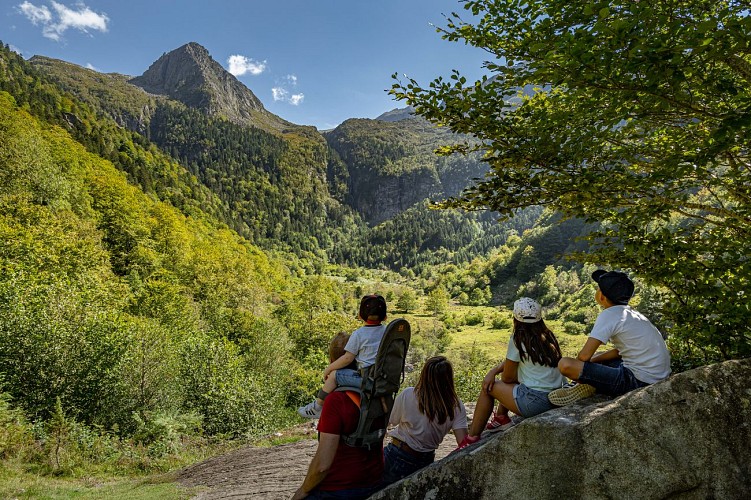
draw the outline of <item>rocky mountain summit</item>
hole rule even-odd
[[[382,121],[393,122],[411,119],[418,119],[419,117],[414,112],[414,107],[409,106],[402,108],[397,108],[383,113],[375,119]]]
[[[192,42],[164,54],[147,69],[141,76],[131,79],[130,82],[152,94],[163,95],[180,102],[191,108],[201,110],[210,116],[223,117],[237,124],[259,125],[259,117],[262,124],[273,124],[275,129],[293,125],[267,111],[254,93],[213,59],[205,48],[197,43]]]

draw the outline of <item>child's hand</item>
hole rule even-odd
[[[483,381],[482,388],[484,391],[489,393],[492,389],[495,382],[495,372],[491,370],[484,378]]]
[[[333,370],[329,367],[327,367],[324,371],[324,380],[326,380]]]

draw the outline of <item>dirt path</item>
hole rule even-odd
[[[195,498],[203,500],[214,499],[289,499],[303,481],[309,464],[316,450],[317,444],[314,438],[315,432],[311,423],[303,428],[312,437],[301,441],[272,447],[258,447],[248,446],[189,467],[178,472],[177,479],[180,484],[191,488],[198,487],[199,493]],[[448,435],[436,453],[436,460],[443,458],[457,446],[452,435]],[[467,409],[471,416],[473,406],[467,404]]]

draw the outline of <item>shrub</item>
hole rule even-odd
[[[34,444],[32,429],[21,411],[11,406],[11,397],[6,393],[0,393],[0,459],[7,459],[16,458],[24,455]]]
[[[577,322],[571,321],[567,321],[563,323],[563,328],[564,332],[570,335],[579,335],[586,334],[587,330],[586,325]]]
[[[469,326],[475,326],[473,325],[483,324],[484,318],[482,311],[470,311],[465,315],[464,320],[465,324]]]
[[[492,329],[507,329],[511,328],[513,323],[510,318],[503,314],[496,314],[492,319]]]

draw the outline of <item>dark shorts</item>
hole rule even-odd
[[[391,484],[433,463],[435,456],[435,452],[428,452],[417,454],[411,454],[397,447],[392,444],[388,444],[384,449],[384,476],[383,480],[384,486]]]
[[[592,385],[598,393],[614,396],[618,396],[639,388],[649,385],[637,379],[631,370],[624,366],[621,359],[599,363],[585,362],[580,376],[578,382]]]

